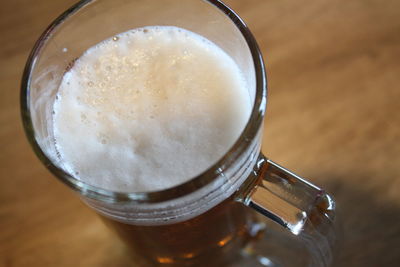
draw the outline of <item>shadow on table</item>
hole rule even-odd
[[[351,182],[347,182],[343,177],[332,177],[328,179],[325,176],[325,182],[324,186],[334,197],[337,203],[338,211],[338,218],[341,225],[339,248],[337,257],[334,266],[342,267],[392,266],[400,266],[400,207],[393,202],[385,201],[384,192],[382,194],[376,193],[384,190],[363,188],[362,183],[354,184],[354,181],[363,181],[363,177],[352,177]],[[379,199],[380,194],[383,197]]]

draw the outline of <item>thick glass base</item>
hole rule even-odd
[[[256,267],[260,266],[275,267],[288,267],[311,266],[312,262],[311,256],[307,250],[295,236],[277,224],[265,221],[265,228],[259,239],[250,243],[242,250],[240,259],[230,266],[232,267],[247,266],[252,266]]]

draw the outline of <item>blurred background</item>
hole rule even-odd
[[[264,153],[272,159],[329,191],[337,200],[342,227],[342,238],[335,266],[400,266],[400,69],[400,0],[303,1],[281,0],[226,0],[228,4],[245,20],[258,41],[266,62],[269,85],[269,98],[263,146]],[[111,232],[107,231],[95,214],[85,207],[74,193],[54,178],[36,158],[24,136],[19,113],[19,85],[25,62],[34,43],[50,22],[76,1],[73,0],[16,0],[0,2],[0,240],[0,266],[132,266],[125,247]]]

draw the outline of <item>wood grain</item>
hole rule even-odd
[[[269,99],[263,147],[263,151],[272,159],[328,189],[337,199],[343,230],[339,256],[336,262],[336,266],[400,266],[400,254],[398,250],[400,242],[400,102],[400,1],[394,0],[313,1],[227,0],[229,4],[243,17],[256,37],[267,63],[269,86]],[[17,0],[0,2],[0,149],[0,266],[134,266],[121,242],[104,227],[96,216],[79,201],[78,197],[48,173],[34,155],[23,133],[19,113],[19,83],[26,58],[37,37],[53,19],[74,2],[70,0]]]

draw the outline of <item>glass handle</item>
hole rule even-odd
[[[256,178],[256,186],[252,185],[245,195],[240,199],[243,203],[288,229],[298,237],[311,254],[312,261],[311,266],[328,266],[332,260],[332,256],[333,246],[336,240],[334,228],[335,212],[335,202],[325,191],[275,163],[261,154],[259,157],[254,174]]]

